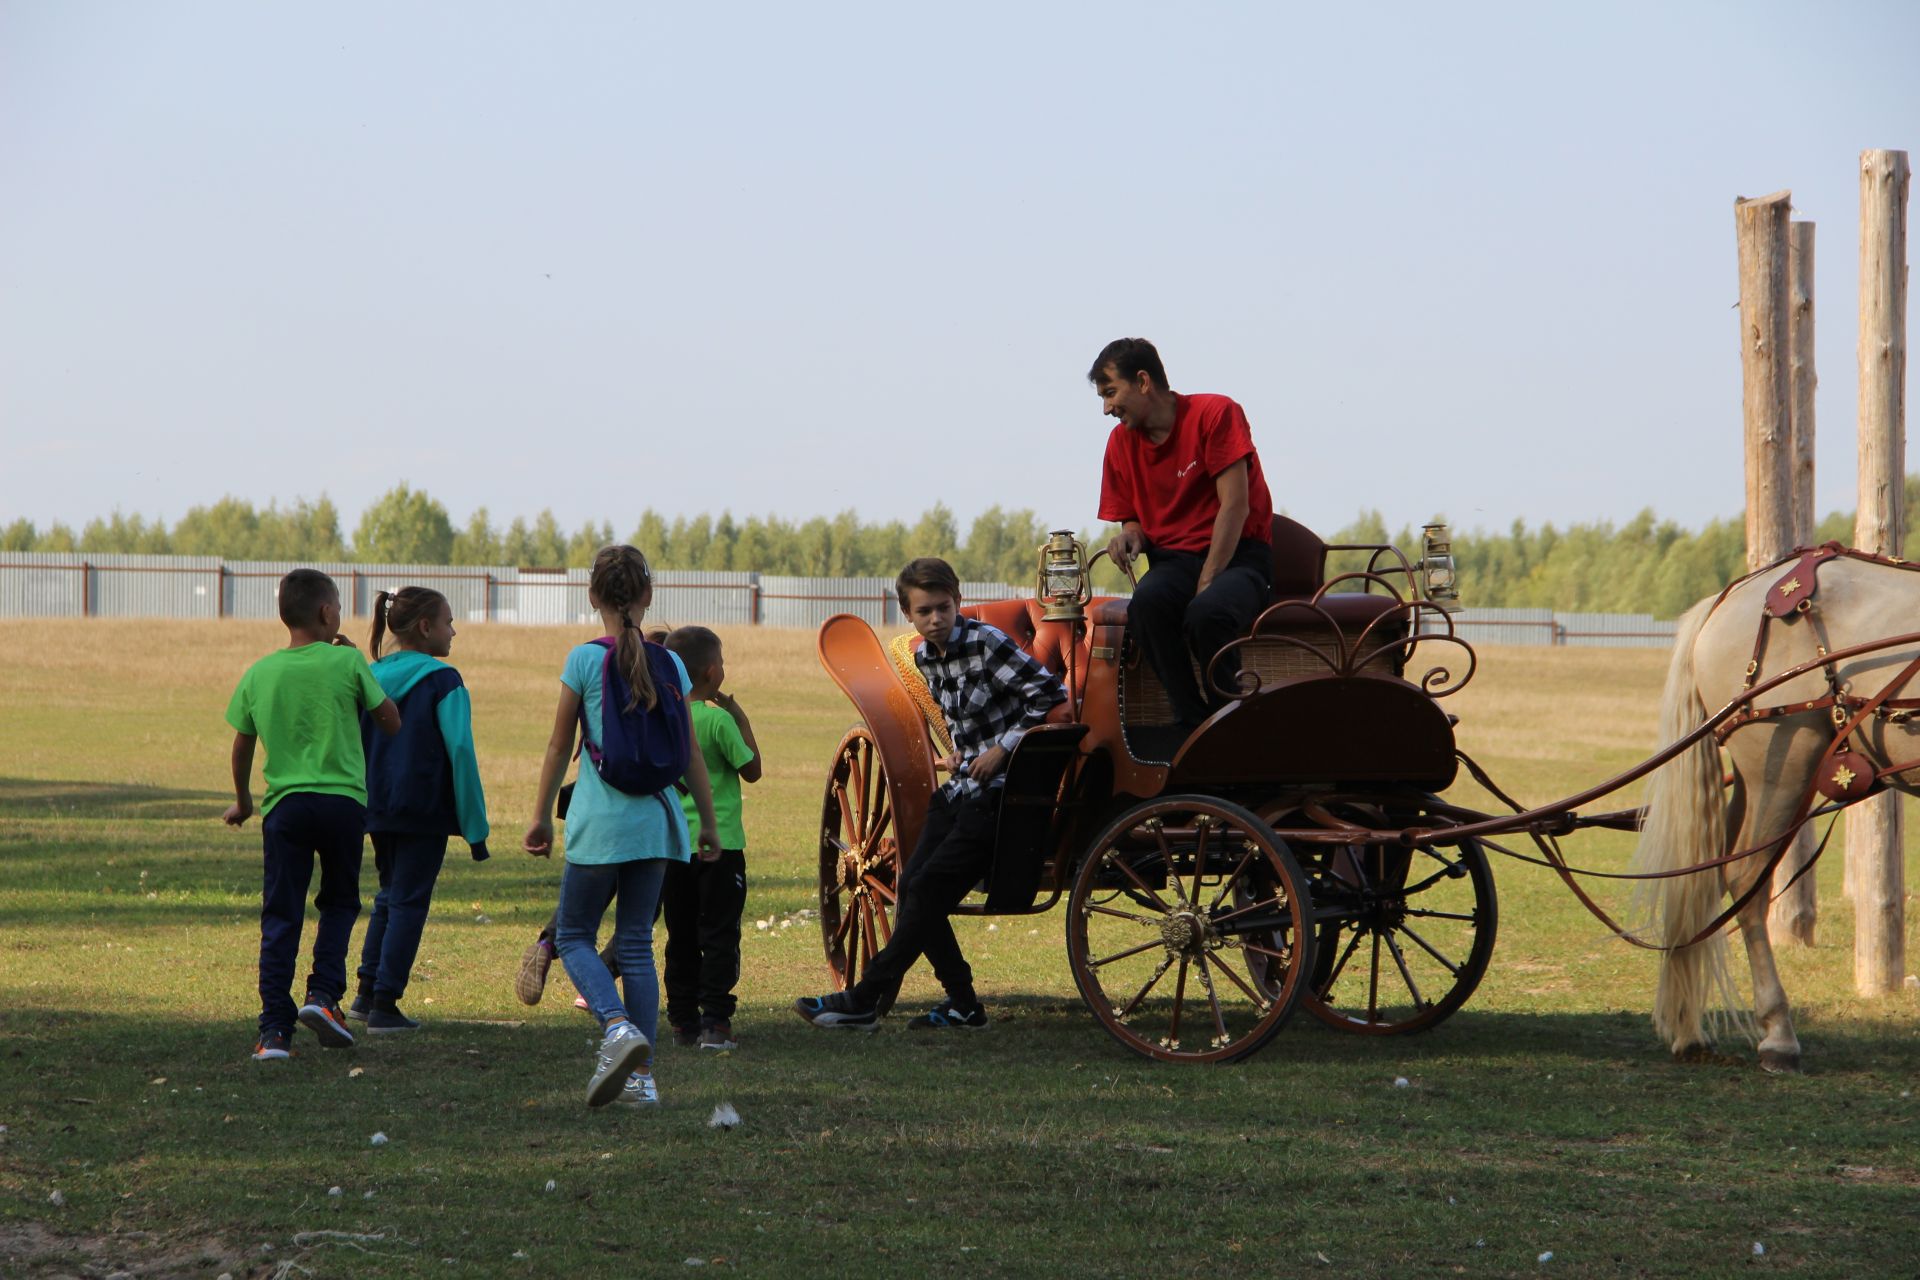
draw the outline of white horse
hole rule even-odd
[[[1632,868],[1643,872],[1676,870],[1774,842],[1791,824],[1837,731],[1830,707],[1748,723],[1731,734],[1723,748],[1734,782],[1725,789],[1721,748],[1711,734],[1655,773],[1648,786],[1647,813]],[[1724,894],[1739,898],[1772,861],[1765,851],[1709,871],[1644,882],[1638,900],[1652,924],[1648,940],[1676,949],[1664,953],[1653,1013],[1654,1029],[1678,1057],[1705,1050],[1709,1005],[1735,1008],[1723,933],[1684,947],[1723,910]],[[1812,610],[1772,620],[1756,683],[1832,652],[1920,631],[1920,573],[1899,566],[1845,557],[1821,563]],[[1662,741],[1677,742],[1744,691],[1766,597],[1795,576],[1795,566],[1783,565],[1745,579],[1722,597],[1699,602],[1681,620],[1661,706]],[[1749,960],[1754,996],[1753,1020],[1736,1013],[1735,1022],[1751,1037],[1757,1028],[1760,1065],[1768,1071],[1797,1071],[1800,1049],[1768,936],[1768,892],[1762,888],[1736,915]],[[1849,742],[1879,771],[1920,758],[1920,721],[1869,715]],[[1885,649],[1833,664],[1841,686],[1851,698],[1870,698],[1884,691],[1920,653],[1920,645]],[[1755,707],[1776,707],[1823,699],[1831,688],[1818,668],[1758,697]],[[1911,795],[1920,776],[1919,768],[1885,777],[1888,784]],[[1920,695],[1920,679],[1909,688],[1890,690],[1892,700]]]

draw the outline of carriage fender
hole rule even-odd
[[[901,683],[881,642],[863,618],[841,613],[824,621],[817,636],[817,651],[823,669],[848,698],[873,737],[889,786],[896,842],[903,860],[909,856],[917,843],[934,787],[934,757],[921,713]]]

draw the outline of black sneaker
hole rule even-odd
[[[369,1014],[374,1004],[374,996],[371,988],[362,986],[358,991],[345,1016],[349,1021],[367,1022]]]
[[[818,997],[803,997],[795,1001],[793,1008],[797,1014],[813,1026],[827,1028],[851,1028],[871,1031],[877,1029],[879,1015],[876,1009],[857,1007],[849,992],[841,991]]]
[[[672,1038],[675,1046],[689,1048],[696,1047],[700,1044],[701,1032],[698,1026],[689,1026],[673,1025],[672,1030]]]
[[[948,998],[942,1001],[928,1012],[909,1021],[907,1025],[910,1030],[947,1029],[984,1030],[990,1023],[983,1006],[977,1005],[964,1010]]]
[[[353,1034],[347,1026],[336,999],[309,992],[307,1000],[298,1011],[298,1021],[315,1033],[323,1048],[350,1048],[354,1043]]]
[[[261,1034],[251,1055],[254,1061],[263,1063],[284,1062],[292,1056],[290,1045],[290,1034],[283,1030],[271,1030]]]
[[[419,1030],[423,1024],[400,1011],[394,1001],[376,1002],[366,1018],[367,1030],[373,1034]]]

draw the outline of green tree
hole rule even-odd
[[[175,555],[216,556],[238,559],[260,559],[259,516],[250,502],[229,495],[209,506],[196,506],[187,511],[172,530],[171,542]]]
[[[258,515],[256,552],[263,558],[282,560],[336,561],[348,559],[338,513],[332,501],[324,495],[312,504],[301,498],[285,511],[273,506]]]
[[[574,568],[590,568],[599,549],[614,541],[613,528],[609,521],[597,526],[590,519],[568,540],[565,556],[565,565]]]
[[[0,551],[26,552],[31,551],[37,538],[37,531],[33,522],[24,518],[17,518],[0,530]]]
[[[639,521],[629,539],[629,543],[641,551],[653,563],[664,564],[670,540],[669,528],[663,517],[652,508],[644,509]]]
[[[452,547],[452,564],[474,566],[504,564],[506,559],[501,537],[492,525],[488,508],[482,505],[471,514],[465,527],[456,533]]]
[[[403,482],[374,502],[363,513],[354,535],[353,558],[364,563],[448,564],[451,560],[454,532],[445,508],[422,490],[415,491]]]
[[[80,549],[87,552],[163,555],[170,552],[170,541],[165,523],[157,518],[150,523],[137,514],[128,517],[116,510],[109,519],[95,518],[87,523],[80,536]]]

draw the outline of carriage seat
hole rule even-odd
[[[1011,599],[963,605],[961,613],[1000,629],[1021,648],[1065,683],[1068,675],[1064,643],[1071,640],[1072,628],[1064,624],[1045,624],[1041,623],[1042,605],[1032,597]],[[1084,629],[1073,654],[1073,688],[1069,700],[1056,705],[1047,717],[1046,723],[1068,723],[1072,721],[1071,704],[1084,687],[1088,657],[1088,642]]]
[[[1270,604],[1288,600],[1310,600],[1326,581],[1327,544],[1312,530],[1284,515],[1274,515],[1272,523],[1272,588]],[[1347,633],[1359,633],[1367,624],[1396,607],[1393,598],[1384,594],[1337,591],[1322,597],[1321,606]]]

